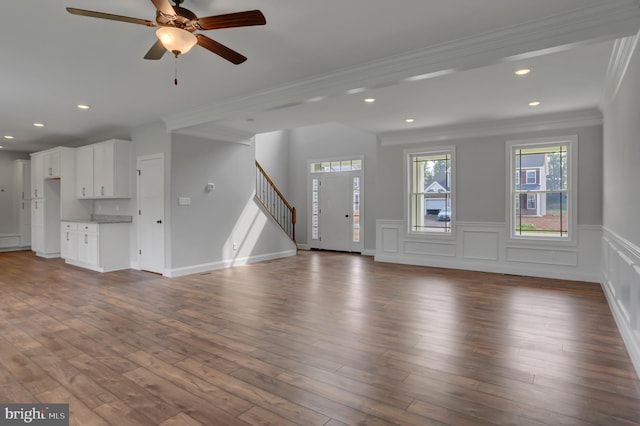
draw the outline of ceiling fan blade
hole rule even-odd
[[[239,53],[215,41],[208,37],[201,34],[194,34],[197,38],[197,44],[206,49],[237,65],[247,60],[247,58]]]
[[[76,15],[98,18],[131,23],[144,25],[148,26],[153,27],[157,26],[156,22],[148,20],[124,16],[93,11],[68,7],[65,9],[70,13]]]
[[[151,60],[157,60],[161,59],[167,50],[166,49],[160,41],[161,40],[157,40],[144,57],[144,59]]]
[[[233,13],[206,17],[197,19],[201,30],[208,30],[224,28],[228,28],[261,25],[266,25],[266,19],[260,10],[252,10],[250,11],[239,12]]]
[[[175,10],[168,0],[151,0],[157,10],[166,16],[176,16]]]

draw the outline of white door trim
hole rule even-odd
[[[136,210],[135,215],[137,239],[135,253],[136,265],[135,269],[141,270],[142,268],[140,253],[142,242],[142,227],[140,221],[140,208],[141,202],[140,179],[140,172],[141,162],[151,160],[162,160],[163,168],[163,178],[164,180],[165,168],[165,153],[157,153],[148,155],[138,156],[136,162]],[[166,274],[166,245],[162,247],[163,259],[163,270],[158,272],[164,275]],[[164,219],[163,228],[165,235],[164,240],[166,244],[166,221]],[[162,186],[163,184],[163,192],[165,192],[165,183],[163,179]],[[163,217],[166,219],[166,211]],[[163,202],[163,204],[163,210],[165,207]]]

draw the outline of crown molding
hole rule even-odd
[[[444,73],[466,70],[497,63],[506,60],[515,60],[569,48],[579,44],[603,41],[635,34],[640,26],[640,8],[638,0],[609,0],[604,4],[586,8],[540,20],[536,20],[486,33],[433,46],[423,49],[389,57],[359,66],[295,82],[248,95],[230,98],[164,118],[169,131],[229,118],[307,102],[311,99],[344,96],[351,90],[358,88],[377,88],[399,84],[417,76],[435,77]]]
[[[574,128],[599,125],[603,124],[603,117],[600,111],[596,109],[589,109],[532,116],[520,118],[490,121],[477,123],[465,123],[461,124],[383,133],[378,134],[378,138],[382,146],[388,146],[470,139],[483,137],[518,134],[533,132]]]
[[[607,71],[604,89],[601,102],[601,108],[603,109],[611,103],[617,95],[632,57],[636,49],[638,41],[640,37],[640,32],[634,36],[630,36],[616,40],[610,59]]]

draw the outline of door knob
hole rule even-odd
[[[349,214],[346,214],[345,217],[348,218],[349,216]]]

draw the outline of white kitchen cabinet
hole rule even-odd
[[[15,176],[14,180],[15,188],[14,192],[16,201],[15,210],[16,208],[16,217],[18,222],[19,242],[19,247],[29,247],[31,244],[31,208],[30,204],[31,192],[31,180],[30,161],[18,159],[14,163],[14,172]]]
[[[32,240],[31,249],[39,256],[47,258],[58,257],[60,253],[60,244],[59,217],[60,208],[59,199],[51,197],[49,201],[42,199],[31,199],[31,238]]]
[[[76,194],[78,198],[93,199],[116,198],[130,198],[130,160],[131,150],[129,141],[115,139],[77,149],[76,156],[76,173],[77,177]]]
[[[44,174],[45,179],[57,178],[61,178],[61,150],[58,148],[47,150],[43,156]]]
[[[124,269],[128,269],[130,265],[129,243],[130,223],[109,223],[61,222],[63,253],[66,263],[100,272],[106,272]],[[75,242],[72,240],[75,234]],[[67,228],[69,233],[65,233]],[[69,241],[65,241],[68,236]]]
[[[94,198],[94,146],[88,146],[86,147],[78,148],[76,151],[76,197],[82,199],[90,199]]]
[[[71,222],[61,222],[61,257],[65,259],[78,260],[78,224]]]
[[[44,198],[44,156],[38,153],[34,154],[31,154],[31,198]]]
[[[32,240],[31,249],[36,253],[44,251],[44,199],[31,199],[31,214],[32,236]]]
[[[32,222],[32,249],[40,257],[59,257],[61,249],[61,240],[60,219],[89,219],[91,206],[76,198],[76,163],[75,156],[76,152],[75,148],[59,147],[31,154],[32,161],[31,165],[32,207],[32,218],[39,217],[38,223]]]
[[[98,224],[79,224],[78,229],[78,261],[93,267],[98,268],[100,263],[99,260],[99,253]],[[105,234],[102,239],[108,239]]]

